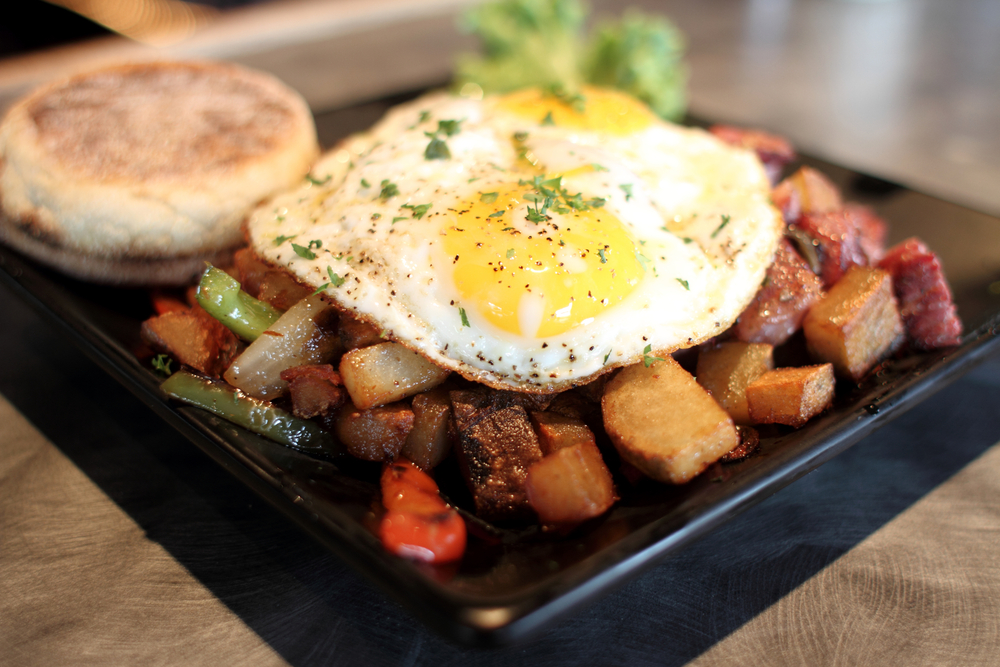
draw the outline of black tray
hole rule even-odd
[[[760,453],[741,463],[716,467],[684,486],[676,487],[645,481],[633,486],[619,479],[620,502],[607,514],[561,536],[534,529],[495,531],[474,525],[467,554],[459,566],[431,568],[386,554],[372,531],[378,499],[378,467],[358,462],[317,460],[258,437],[202,411],[168,402],[158,388],[160,379],[137,355],[140,322],[152,314],[147,293],[88,285],[47,270],[0,246],[0,280],[54,323],[89,356],[216,461],[321,542],[410,608],[418,619],[454,640],[475,645],[518,641],[586,601],[604,593],[840,453],[905,410],[911,408],[1000,349],[1000,257],[1000,220],[817,160],[803,160],[821,169],[842,187],[846,198],[869,204],[892,224],[890,242],[917,234],[942,257],[967,332],[958,348],[901,357],[885,364],[856,388],[840,387],[834,409],[797,431],[777,428],[763,434]],[[322,114],[317,119],[321,141],[328,146],[347,133],[365,128],[401,98],[391,98]]]

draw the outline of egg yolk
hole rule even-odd
[[[452,224],[444,230],[444,247],[453,261],[453,281],[470,316],[480,316],[504,331],[533,338],[543,338],[559,334],[592,319],[621,302],[636,288],[644,272],[636,246],[619,219],[602,208],[603,200],[588,200],[567,194],[547,199],[541,195],[536,182],[504,185],[493,192],[485,192],[451,210]],[[553,191],[542,186],[541,193]]]
[[[654,119],[652,112],[643,104],[625,93],[613,90],[584,86],[578,94],[547,91],[537,88],[524,89],[504,96],[499,102],[499,107],[515,115],[534,120],[542,125],[550,124],[556,126],[621,136],[640,131],[651,125]]]

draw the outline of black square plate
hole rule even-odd
[[[680,488],[646,481],[633,486],[619,479],[620,500],[609,513],[561,536],[536,529],[497,531],[475,528],[464,561],[453,567],[425,567],[387,554],[372,531],[378,498],[378,467],[353,461],[319,461],[258,437],[202,411],[168,402],[159,390],[159,378],[135,356],[141,322],[152,314],[147,293],[88,285],[49,271],[0,246],[0,280],[41,312],[101,366],[226,469],[282,511],[313,536],[396,597],[432,628],[462,643],[491,644],[517,641],[582,603],[605,592],[825,462],[899,414],[923,400],[1000,349],[1000,220],[817,160],[803,160],[821,169],[842,187],[846,198],[868,204],[891,223],[891,243],[916,234],[941,256],[967,332],[958,348],[906,356],[890,361],[856,388],[839,387],[835,408],[797,431],[778,429],[764,433],[760,454],[740,463],[716,467]],[[395,97],[326,113],[316,118],[322,143],[329,145],[349,133],[369,126],[389,107],[404,98]]]

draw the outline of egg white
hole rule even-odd
[[[585,382],[608,370],[702,342],[728,328],[757,292],[784,226],[769,200],[770,188],[764,169],[752,153],[727,146],[705,132],[657,121],[639,131],[623,135],[544,124],[508,112],[493,98],[475,101],[437,92],[396,108],[368,132],[351,138],[319,160],[306,184],[260,207],[248,221],[248,234],[257,253],[271,263],[284,266],[303,282],[322,289],[339,306],[380,327],[385,337],[400,342],[435,362],[489,386],[535,392],[558,391]],[[456,225],[456,208],[503,186],[522,172],[526,158],[548,174],[562,174],[566,191],[604,199],[603,212],[620,220],[632,238],[645,270],[635,288],[622,301],[558,334],[540,338],[528,334],[536,317],[531,295],[521,299],[521,334],[497,328],[459,292],[451,273],[456,260],[444,251],[443,233]],[[526,235],[538,232],[525,218],[526,203],[503,218]],[[432,137],[443,139],[451,158],[427,159],[425,152]],[[460,120],[454,135],[440,133],[438,121]]]

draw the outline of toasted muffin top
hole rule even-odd
[[[286,142],[298,131],[295,105],[289,101],[288,89],[267,77],[234,66],[197,63],[149,63],[104,70],[65,80],[29,97],[24,112],[37,129],[36,141],[51,157],[79,175],[102,180],[188,179],[194,176],[237,168],[241,163],[267,155]]]
[[[232,248],[242,241],[241,225],[248,212],[261,201],[302,181],[319,151],[309,107],[297,93],[269,75],[230,64],[205,62],[157,62],[121,65],[83,73],[41,87],[11,107],[0,126],[0,224],[14,230],[0,238],[40,260],[63,269],[65,262],[55,258],[74,254],[106,260],[161,260],[208,255]],[[38,250],[42,246],[54,249],[50,257]],[[15,239],[28,237],[37,242],[19,244]]]

